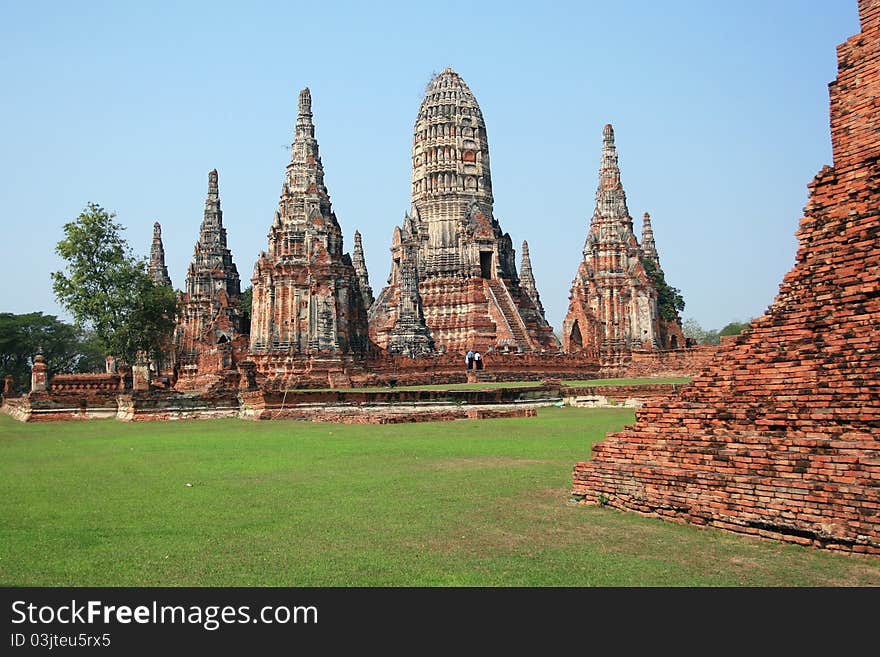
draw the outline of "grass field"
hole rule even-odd
[[[117,586],[252,585],[305,586],[459,586],[710,586],[847,586],[880,585],[880,559],[829,553],[792,545],[659,521],[605,508],[581,507],[567,502],[574,461],[588,457],[590,443],[634,420],[630,409],[547,408],[535,418],[366,426],[227,420],[126,424],[111,420],[76,423],[22,424],[0,415],[0,585]]]

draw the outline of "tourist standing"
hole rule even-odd
[[[476,370],[483,370],[483,361],[480,352],[475,352],[473,356],[474,363],[476,364]]]
[[[472,370],[474,365],[475,355],[473,351],[469,350],[466,355],[466,362],[467,370]]]

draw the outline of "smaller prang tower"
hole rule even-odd
[[[363,354],[368,347],[365,299],[372,293],[361,288],[358,274],[349,254],[343,252],[343,239],[340,225],[332,210],[315,133],[310,89],[300,91],[294,139],[291,148],[291,161],[287,166],[278,207],[268,234],[268,250],[259,255],[253,271],[253,297],[250,345],[252,354],[303,355],[323,353],[332,355]],[[363,264],[362,277],[366,285],[366,268]]]
[[[368,310],[374,301],[373,291],[369,282],[369,278],[364,255],[361,235],[359,231],[355,231],[354,236],[354,248],[352,258],[365,309]]]
[[[677,313],[670,321],[662,321],[659,314],[657,280],[662,275],[649,215],[645,214],[641,247],[633,232],[633,222],[627,207],[626,196],[621,180],[613,127],[609,124],[603,129],[603,144],[595,208],[583,250],[583,257],[571,287],[569,308],[563,324],[563,349],[569,353],[611,354],[633,349],[665,349],[685,346]]]
[[[241,333],[242,319],[238,304],[241,295],[239,275],[230,250],[227,245],[227,233],[224,227],[219,195],[218,172],[214,169],[208,173],[208,190],[202,224],[191,262],[187,271],[185,289],[180,298],[180,311],[175,337],[178,359],[193,366],[202,352],[216,345],[230,343]]]
[[[154,222],[153,236],[150,254],[150,259],[147,268],[147,272],[155,284],[159,286],[163,286],[172,287],[172,282],[169,276],[167,267],[165,261],[165,256],[161,233],[161,226],[159,222]]]

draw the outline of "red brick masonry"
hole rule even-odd
[[[799,246],[795,267],[785,276],[775,302],[747,333],[721,348],[704,371],[676,397],[648,404],[637,412],[637,423],[593,446],[593,460],[575,465],[572,492],[586,503],[603,504],[666,518],[827,548],[880,554],[880,0],[859,0],[862,31],[838,48],[839,75],[830,86],[834,168],[825,167],[810,186],[811,196],[798,232]]]

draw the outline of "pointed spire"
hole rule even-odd
[[[600,168],[600,179],[596,197],[596,206],[593,218],[593,222],[600,220],[615,222],[621,221],[627,223],[632,230],[632,220],[629,214],[626,203],[626,197],[620,178],[620,172],[613,128],[610,123],[605,125],[603,132],[603,144]]]
[[[534,287],[534,279],[530,259],[528,242],[524,240],[521,247],[521,251],[520,282],[526,287]]]
[[[295,135],[294,144],[301,143],[309,139],[314,141],[315,131],[313,120],[311,95],[308,86],[300,91],[298,101],[298,111],[295,129]],[[317,145],[315,142],[315,148],[314,155],[317,156]]]
[[[208,173],[208,190],[206,198],[203,221],[201,225],[199,241],[202,245],[216,244],[224,248],[227,247],[226,232],[222,224],[222,212],[220,204],[219,194],[218,171],[214,169]]]
[[[311,98],[310,89],[307,87],[300,91],[298,105],[298,118],[303,117],[312,117],[311,106]]]
[[[218,173],[217,169],[212,169],[208,175],[208,198],[217,198],[219,194]]]
[[[293,195],[306,195],[317,198],[321,206],[321,214],[332,222],[336,221],[330,209],[329,195],[324,183],[324,173],[319,151],[318,143],[315,137],[315,126],[313,121],[311,93],[307,87],[299,92],[298,111],[294,134],[294,140],[291,146],[291,160],[288,166],[282,190],[282,197]]]
[[[641,238],[641,247],[643,259],[651,260],[655,265],[659,267],[659,256],[657,252],[651,221],[650,214],[645,212],[643,218],[643,224]]]
[[[230,251],[227,246],[227,234],[222,221],[222,213],[219,195],[218,172],[215,168],[208,173],[208,188],[203,219],[200,229],[199,238],[194,248],[193,257],[188,270],[186,281],[186,291],[191,297],[202,296],[211,296],[216,292],[217,280],[223,280],[227,294],[232,298],[237,298],[240,293],[240,279]]]
[[[363,251],[361,234],[356,230],[354,234],[354,247],[352,259],[359,286],[364,303],[365,310],[369,308],[374,301],[373,291],[369,283],[369,279]]]
[[[147,269],[147,273],[156,285],[172,287],[172,285],[165,262],[165,257],[164,248],[161,235],[161,226],[159,222],[154,222],[153,237],[150,254],[150,260]]]
[[[540,313],[544,318],[544,311],[537,288],[532,269],[530,258],[529,249],[527,241],[522,241],[522,253],[520,271],[520,284],[522,289],[529,297]]]

